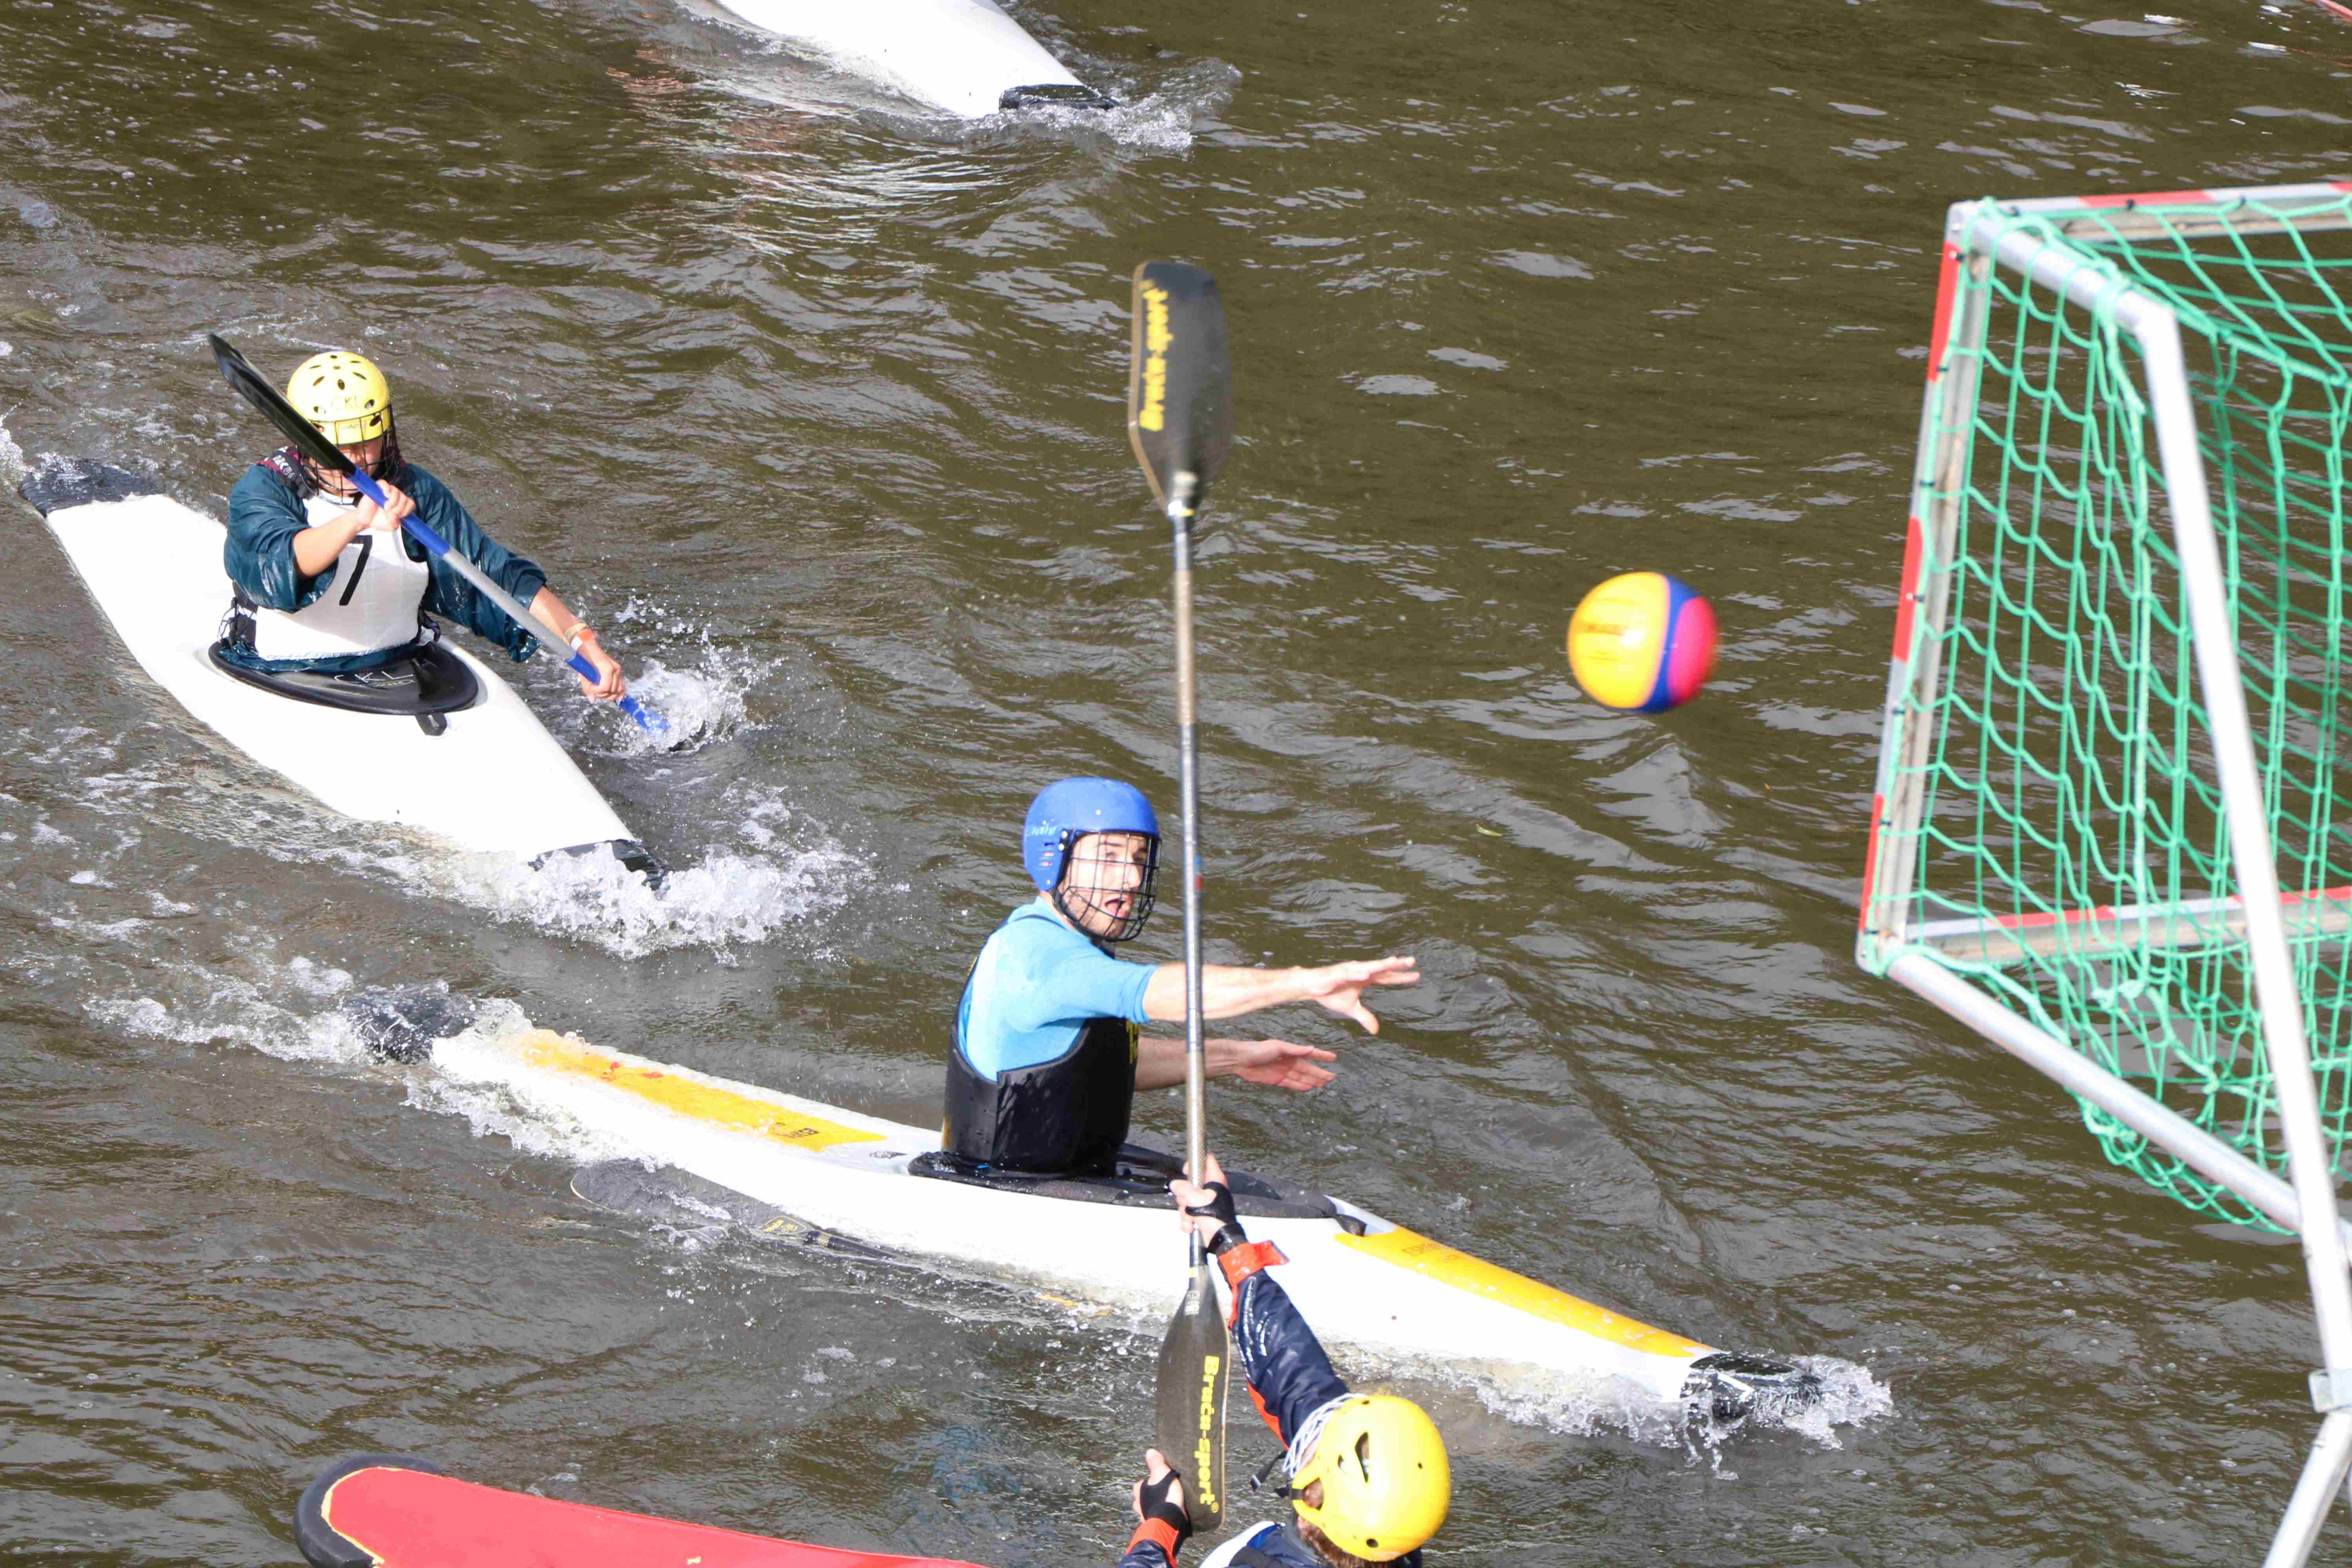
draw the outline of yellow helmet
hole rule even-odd
[[[377,366],[365,357],[344,351],[331,351],[313,355],[298,368],[286,387],[286,397],[295,407],[339,446],[355,446],[389,434],[392,402],[388,383]]]
[[[1391,1394],[1353,1396],[1329,1413],[1311,1458],[1291,1479],[1295,1510],[1346,1553],[1376,1563],[1392,1560],[1419,1547],[1434,1534],[1446,1517],[1450,1500],[1450,1467],[1440,1434],[1426,1414],[1414,1403]],[[1318,1480],[1322,1483],[1321,1503],[1312,1508],[1298,1495]]]

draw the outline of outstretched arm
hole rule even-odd
[[[1301,1090],[1312,1089],[1332,1081],[1334,1074],[1316,1064],[1338,1059],[1335,1052],[1283,1040],[1244,1041],[1226,1039],[1204,1040],[1205,1071],[1210,1078],[1232,1076],[1262,1085]],[[1134,1082],[1138,1089],[1153,1089],[1181,1084],[1186,1079],[1185,1042],[1171,1038],[1147,1037],[1140,1038]]]
[[[1361,1002],[1361,992],[1372,985],[1414,985],[1420,979],[1413,959],[1391,957],[1374,961],[1347,963],[1318,968],[1261,969],[1216,964],[1202,965],[1204,1014],[1209,1018],[1226,1018],[1287,1003],[1311,1000],[1377,1034],[1379,1022]],[[1145,1011],[1151,1020],[1181,1022],[1186,1012],[1184,970],[1181,963],[1164,963],[1156,968],[1144,994]]]

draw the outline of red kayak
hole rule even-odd
[[[365,1455],[341,1460],[319,1476],[300,1497],[296,1521],[298,1544],[315,1568],[975,1568],[971,1564],[927,1557],[908,1557],[814,1546],[511,1492],[456,1479],[423,1459],[400,1455]]]

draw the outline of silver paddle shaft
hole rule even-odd
[[[1174,561],[1174,606],[1183,891],[1183,948],[1186,1002],[1186,1111],[1188,1167],[1193,1180],[1201,1180],[1205,1168],[1205,1063],[1203,987],[1200,906],[1202,887],[1198,822],[1197,737],[1191,530],[1199,482],[1196,474],[1183,470],[1175,474],[1166,511],[1171,524]],[[1194,1233],[1190,1251],[1195,1267],[1202,1261],[1203,1240]]]
[[[536,630],[551,650],[562,649],[575,658],[565,637],[492,580],[472,562],[452,548],[441,558],[448,566],[519,625]],[[594,674],[593,666],[588,673]]]

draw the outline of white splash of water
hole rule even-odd
[[[1578,1436],[1615,1430],[1634,1441],[1664,1447],[1682,1447],[1694,1459],[1704,1458],[1720,1472],[1722,1446],[1742,1431],[1787,1429],[1831,1450],[1843,1447],[1836,1427],[1856,1428],[1892,1414],[1893,1393],[1864,1366],[1830,1356],[1790,1357],[1790,1363],[1820,1379],[1820,1396],[1797,1412],[1780,1412],[1766,1405],[1744,1421],[1720,1427],[1705,1416],[1694,1426],[1681,1406],[1663,1404],[1644,1391],[1615,1380],[1580,1380],[1554,1375],[1539,1381],[1514,1375],[1507,1383],[1481,1373],[1467,1378],[1467,1384],[1486,1409],[1513,1422]],[[1458,1385],[1466,1382],[1460,1367],[1426,1366],[1415,1369],[1423,1375]]]
[[[1184,153],[1193,145],[1196,120],[1220,110],[1242,79],[1240,71],[1220,60],[1205,60],[1191,64],[1140,98],[1126,96],[1130,89],[1113,86],[1108,91],[1118,101],[1108,110],[1060,104],[1036,104],[992,114],[962,125],[962,139],[990,144],[1034,139],[1088,141],[1098,137],[1124,149],[1150,153]],[[1072,61],[1076,72],[1091,82],[1101,77],[1084,61]]]
[[[1624,1381],[1599,1376],[1580,1378],[1555,1373],[1535,1377],[1519,1372],[1505,1380],[1489,1373],[1465,1373],[1458,1366],[1423,1364],[1412,1370],[1433,1382],[1467,1388],[1487,1410],[1517,1424],[1545,1428],[1561,1435],[1582,1436],[1606,1431],[1617,1432],[1634,1441],[1660,1447],[1674,1447],[1683,1439],[1684,1415],[1679,1407],[1664,1404],[1645,1390]]]
[[[667,726],[661,732],[646,731],[624,717],[608,721],[619,739],[616,753],[632,756],[694,752],[730,734],[746,717],[748,693],[783,661],[778,659],[760,660],[730,650],[711,641],[706,629],[703,647],[694,668],[672,668],[655,658],[642,660],[630,677],[630,693]]]
[[[638,1152],[624,1141],[583,1121],[552,1105],[525,1103],[506,1087],[492,1079],[457,1077],[438,1068],[421,1066],[413,1071],[406,1103],[423,1110],[462,1116],[476,1137],[505,1137],[519,1152],[581,1165],[635,1156]],[[527,1015],[514,1002],[500,1000],[483,1004],[468,1028],[438,1043],[439,1051],[462,1056],[468,1051],[490,1047],[497,1042],[532,1026]]]
[[[317,1000],[338,996],[352,984],[351,973],[299,955],[259,983],[176,963],[153,965],[170,1003],[150,994],[87,1000],[83,1010],[91,1019],[125,1033],[196,1045],[226,1039],[281,1059],[362,1063],[371,1058],[364,1046],[340,1012],[304,1013],[270,999],[290,988]]]
[[[688,946],[756,942],[837,910],[871,874],[863,859],[828,841],[803,849],[748,855],[719,849],[692,864],[670,870],[659,892],[619,863],[608,848],[551,859],[540,868],[483,857],[441,868],[405,863],[432,890],[452,893],[499,915],[592,942],[625,958]]]
[[[1794,1363],[1821,1379],[1821,1398],[1800,1411],[1777,1417],[1772,1424],[1797,1432],[1822,1447],[1834,1449],[1843,1447],[1832,1429],[1840,1426],[1858,1427],[1891,1415],[1895,1407],[1892,1390],[1862,1365],[1830,1356],[1792,1357]]]
[[[0,487],[13,492],[29,471],[23,453],[5,426],[5,413],[0,413]]]

